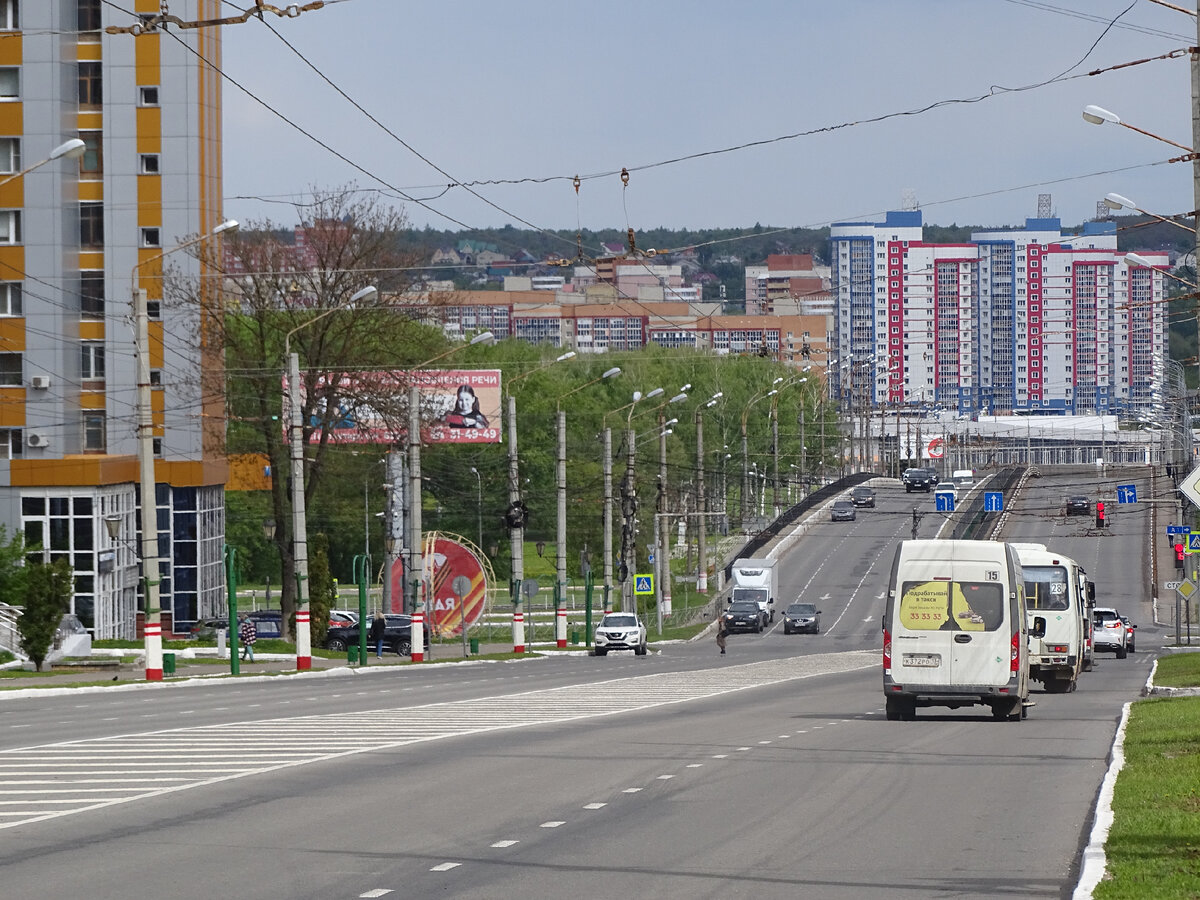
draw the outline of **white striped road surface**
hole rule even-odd
[[[176,729],[51,744],[0,752],[0,830],[307,763],[438,739],[534,725],[553,724],[654,708],[798,679],[862,669],[880,664],[878,651],[857,651],[804,656],[696,671],[654,674],[471,700],[341,714],[272,719]]]

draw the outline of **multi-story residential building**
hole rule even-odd
[[[72,610],[97,638],[135,638],[139,625],[138,494],[135,340],[131,312],[132,283],[147,291],[151,313],[149,358],[153,419],[157,511],[164,629],[213,613],[223,600],[222,549],[224,534],[224,410],[220,397],[202,391],[201,372],[221,372],[219,347],[201,344],[200,310],[163,302],[162,255],[191,237],[211,231],[221,220],[219,37],[213,29],[107,34],[106,25],[133,26],[139,17],[100,0],[0,0],[0,115],[0,165],[12,174],[69,138],[78,137],[87,145],[83,158],[50,162],[0,185],[0,374],[3,403],[0,407],[0,522],[41,548],[46,558],[69,558],[76,576]],[[174,0],[171,13],[196,20],[221,15],[219,0]],[[183,252],[170,256],[172,268],[186,277],[206,275],[198,260]],[[120,526],[116,541],[108,536],[106,519]]]
[[[1165,253],[1146,253],[1156,268],[1131,267],[1118,251],[1112,223],[1089,222],[1079,234],[1064,234],[1058,219],[1028,219],[1023,230],[975,233],[968,245],[924,244],[919,211],[891,212],[884,223],[840,223],[831,229],[834,289],[837,307],[831,375],[835,396],[879,404],[931,403],[963,413],[1133,413],[1150,405],[1152,376],[1162,371],[1167,350],[1167,322],[1161,270],[1169,264]]]
[[[833,299],[820,272],[814,267],[812,254],[797,254],[789,255],[773,254],[768,256],[765,265],[745,267],[745,308],[748,315],[825,315],[833,312]]]

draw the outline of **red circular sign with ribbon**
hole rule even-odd
[[[467,625],[475,623],[482,615],[486,602],[486,580],[483,567],[476,555],[464,545],[450,539],[439,537],[434,542],[432,554],[424,554],[425,572],[429,591],[426,624],[435,634],[445,637],[461,634],[464,618]],[[398,559],[392,563],[392,612],[399,612],[403,601],[403,561]],[[470,584],[466,595],[460,600],[453,591],[453,581],[459,576],[467,578]]]
[[[944,440],[941,436],[929,440],[927,447],[927,453],[930,459],[939,459],[943,457],[944,451]]]

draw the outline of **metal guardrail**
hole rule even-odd
[[[23,611],[22,609],[8,604],[0,603],[0,650],[6,650],[23,660],[25,656],[21,649],[21,642],[17,622]]]

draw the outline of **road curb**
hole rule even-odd
[[[1113,822],[1112,799],[1116,780],[1124,763],[1123,747],[1126,729],[1132,702],[1123,704],[1122,714],[1112,749],[1110,763],[1101,786],[1097,800],[1093,825],[1088,843],[1083,851],[1079,879],[1071,900],[1091,900],[1095,888],[1103,878],[1106,868],[1105,844]]]

